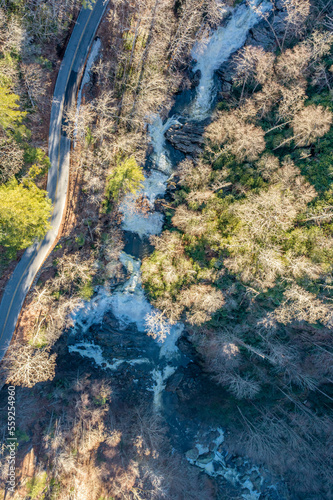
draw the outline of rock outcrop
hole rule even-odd
[[[202,136],[204,131],[204,127],[188,123],[183,125],[181,124],[176,124],[169,128],[165,135],[168,141],[172,144],[174,148],[182,152],[187,155],[191,155],[193,156],[201,152],[201,145],[203,144],[204,140]]]
[[[275,35],[281,37],[283,34],[285,27],[285,21],[287,14],[283,0],[276,0],[274,9],[269,18],[269,21],[273,28],[274,32],[266,21],[263,20],[250,30],[244,45],[250,45],[263,48],[265,50],[274,52],[277,47]],[[228,61],[221,66],[217,71],[217,75],[219,76],[221,83],[221,87],[220,94],[222,98],[227,98],[231,92],[235,68],[233,57],[231,57]]]

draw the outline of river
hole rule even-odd
[[[184,324],[171,325],[166,322],[162,327],[168,335],[162,344],[146,335],[146,321],[148,316],[156,312],[147,299],[142,287],[140,270],[141,259],[151,251],[148,236],[161,234],[164,222],[163,214],[155,210],[155,201],[166,194],[168,180],[181,156],[165,141],[165,133],[172,124],[190,122],[200,123],[211,115],[216,97],[215,73],[231,54],[243,46],[250,29],[260,21],[260,17],[248,4],[242,4],[232,10],[225,11],[226,18],[221,26],[211,33],[207,38],[194,46],[192,52],[194,63],[193,71],[200,70],[200,82],[189,98],[178,97],[169,117],[163,122],[161,116],[156,115],[150,118],[148,130],[153,151],[147,161],[148,167],[141,193],[148,201],[150,208],[149,214],[140,214],[135,209],[135,196],[127,195],[120,206],[126,243],[125,249],[120,256],[120,260],[129,275],[127,281],[114,289],[100,286],[94,298],[76,311],[73,318],[75,324],[70,337],[69,351],[91,359],[103,369],[110,371],[111,377],[116,377],[122,369],[129,381],[128,390],[134,393],[150,392],[154,409],[164,415],[180,448],[186,455],[190,463],[199,467],[211,476],[222,476],[239,489],[241,499],[259,499],[264,488],[270,488],[271,494],[268,498],[281,498],[273,485],[266,484],[258,467],[243,460],[241,474],[234,462],[228,463],[225,452],[221,448],[224,438],[224,430],[209,420],[200,420],[200,410],[196,416],[195,421],[184,417],[188,412],[184,411],[180,420],[176,393],[171,390],[165,391],[166,386],[177,385],[176,381],[193,377],[194,364],[191,358],[191,349],[179,349],[179,341],[184,330]],[[253,5],[263,13],[273,8],[269,1],[253,0]],[[206,377],[202,391],[210,391]],[[186,439],[179,439],[186,434]]]

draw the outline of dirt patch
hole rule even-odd
[[[34,476],[35,472],[36,458],[33,446],[26,454],[24,458],[23,459],[21,467],[21,476],[24,478],[30,478]]]

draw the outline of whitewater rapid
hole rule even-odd
[[[232,54],[244,45],[249,32],[260,20],[264,14],[272,9],[272,3],[260,0],[252,0],[247,4],[243,4],[235,8],[227,24],[218,28],[207,38],[196,43],[193,48],[191,55],[196,62],[193,71],[200,71],[200,80],[195,97],[188,109],[188,118],[197,121],[203,120],[209,116],[216,91],[214,84],[214,73],[223,63],[227,61]]]
[[[193,100],[184,112],[187,120],[194,121],[201,121],[210,115],[213,102],[216,95],[216,89],[214,85],[214,73],[231,55],[243,45],[250,29],[258,23],[264,14],[272,9],[272,5],[269,1],[257,0],[252,0],[247,4],[243,4],[234,9],[227,24],[218,28],[207,38],[195,44],[192,51],[192,56],[196,63],[193,71],[199,70],[201,75],[200,82]],[[170,116],[164,124],[160,116],[154,114],[148,127],[150,139],[153,149],[152,159],[155,164],[149,175],[146,175],[143,187],[137,195],[128,194],[121,203],[120,210],[123,216],[122,229],[136,233],[141,237],[161,234],[164,220],[162,214],[154,210],[154,204],[157,197],[163,197],[166,191],[169,178],[173,168],[166,146],[165,134],[170,127],[179,123],[180,116]],[[146,201],[149,210],[143,213],[137,209],[135,201],[141,195]]]
[[[140,341],[139,354],[135,358],[126,353],[124,358],[115,357],[106,359],[100,346],[89,340],[89,329],[96,324],[102,325],[105,317],[110,310],[118,322],[119,331],[135,325],[135,333],[142,334],[142,339],[147,339],[147,318],[157,312],[147,299],[142,286],[141,271],[141,261],[121,251],[120,261],[128,273],[129,278],[112,293],[105,287],[99,287],[93,299],[83,303],[73,314],[73,336],[81,340],[69,346],[69,352],[78,354],[93,361],[100,368],[114,372],[125,363],[132,366],[143,365],[150,375],[150,379],[144,389],[152,392],[153,407],[159,412],[163,412],[163,394],[169,378],[174,374],[181,363],[177,341],[181,335],[184,327],[181,323],[172,325],[165,321],[163,331],[167,332],[166,338],[159,346],[158,356],[147,356],[144,342]],[[210,115],[216,93],[214,82],[214,73],[230,56],[244,44],[249,30],[257,24],[263,14],[272,8],[272,4],[266,1],[250,0],[252,7],[259,8],[257,12],[247,4],[243,4],[234,9],[225,25],[212,32],[208,38],[195,44],[192,51],[192,56],[195,61],[194,71],[200,70],[200,82],[192,101],[182,113],[187,121],[201,121]],[[125,197],[119,207],[122,218],[122,228],[143,238],[160,234],[164,224],[163,215],[155,210],[155,200],[165,195],[169,178],[174,168],[166,146],[165,132],[173,125],[180,124],[180,116],[172,116],[164,122],[160,116],[154,114],[151,118],[148,130],[153,152],[151,158],[153,166],[145,177],[142,188],[136,197],[130,194]],[[211,428],[208,433],[216,435],[215,439],[205,441],[199,431],[193,449],[186,453],[187,460],[210,476],[222,476],[241,491],[241,497],[245,500],[258,500],[261,496],[260,489],[264,480],[256,466],[250,467],[245,460],[241,472],[232,464],[228,463],[221,447],[224,440],[224,431],[219,428]],[[88,62],[90,68],[99,50],[100,45],[96,44]],[[137,197],[145,200],[146,212],[142,213],[137,206]],[[260,488],[253,482],[253,475],[259,477]],[[88,78],[89,72],[88,68],[83,83]],[[81,89],[78,101],[78,109],[81,101]],[[136,379],[132,383],[136,383],[140,380]]]
[[[146,175],[142,188],[136,195],[130,194],[126,195],[120,205],[119,209],[123,216],[122,229],[136,233],[141,237],[161,234],[163,225],[163,215],[155,211],[154,206],[157,197],[163,197],[166,191],[168,180],[173,168],[173,166],[166,149],[165,140],[165,133],[173,124],[179,124],[178,118],[173,116],[164,123],[159,115],[155,115],[151,117],[151,122],[148,127],[151,143],[153,147],[153,152],[152,159],[154,163],[154,167],[148,176]],[[144,213],[136,208],[136,199],[141,196],[145,197],[144,198],[149,209]]]
[[[273,7],[268,1],[252,0],[247,4],[242,4],[234,9],[225,24],[211,33],[209,37],[196,43],[192,51],[192,56],[196,61],[194,70],[200,70],[200,82],[193,100],[184,112],[187,120],[199,121],[209,116],[216,91],[214,85],[214,73],[231,55],[243,45],[250,29],[259,22],[263,14]],[[155,199],[165,196],[168,180],[174,168],[166,146],[165,132],[173,125],[179,124],[180,116],[172,116],[164,122],[159,115],[153,115],[150,120],[148,130],[153,151],[151,158],[153,166],[145,177],[142,188],[136,196],[130,194],[125,196],[119,207],[122,217],[122,229],[138,234],[141,238],[161,234],[164,222],[163,215],[155,210]],[[100,288],[96,296],[88,303],[83,303],[73,316],[75,326],[74,330],[85,332],[94,324],[102,323],[104,316],[110,309],[122,328],[134,323],[139,332],[146,332],[147,317],[156,311],[147,299],[142,286],[140,269],[141,261],[122,251],[119,259],[131,277],[111,294],[104,288]],[[169,332],[160,349],[160,359],[165,359],[161,365],[157,364],[151,373],[152,377],[155,406],[161,407],[161,394],[168,378],[175,372],[177,365],[178,349],[176,343],[183,329],[183,324],[170,325],[165,323],[165,330]],[[83,356],[94,357],[97,364],[114,369],[125,361],[113,360],[112,366],[101,360],[101,352],[89,342],[85,347],[82,343],[71,347],[72,352],[78,352]],[[137,209],[137,198],[145,201],[145,213]],[[169,363],[165,367],[165,360]]]

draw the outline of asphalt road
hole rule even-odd
[[[5,288],[0,307],[0,362],[8,347],[16,327],[17,321],[25,298],[39,269],[52,248],[59,232],[66,204],[69,175],[70,152],[71,142],[62,131],[65,107],[76,99],[77,92],[85,62],[92,42],[109,0],[97,0],[92,9],[86,9],[82,8],[67,46],[66,51],[58,75],[54,91],[51,111],[49,137],[49,155],[51,166],[48,175],[47,190],[54,207],[51,219],[52,228],[46,235],[43,241],[37,242],[27,249],[15,269]]]

